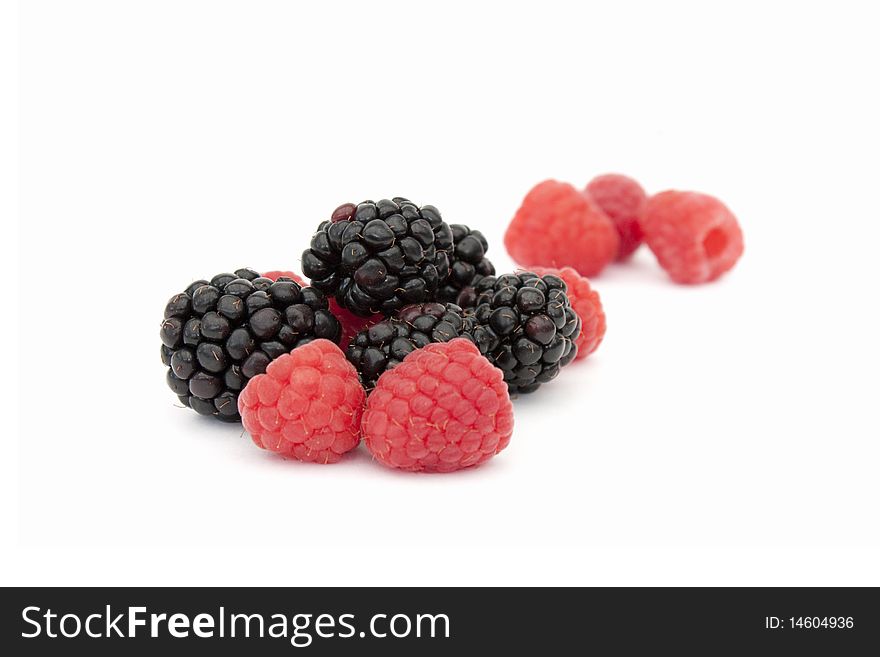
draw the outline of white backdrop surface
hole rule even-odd
[[[6,345],[18,354],[18,371],[5,382],[19,397],[5,480],[10,511],[5,580],[14,583],[181,584],[836,584],[879,583],[878,466],[878,173],[880,97],[874,79],[880,54],[869,3],[527,3],[37,2],[19,6],[18,70],[10,70],[19,148],[9,202],[17,221],[18,323]],[[500,237],[527,189],[547,176],[582,184],[606,171],[628,172],[652,191],[673,187],[715,193],[741,218],[747,251],[736,269],[716,284],[686,288],[669,283],[648,251],[594,279],[608,314],[607,340],[592,358],[568,368],[554,384],[516,402],[516,428],[510,447],[485,467],[446,476],[402,475],[373,462],[363,448],[339,465],[323,467],[281,460],[255,448],[237,426],[217,424],[179,407],[164,383],[157,333],[165,300],[193,280],[242,266],[295,269],[315,225],[341,202],[400,195],[439,206],[446,220],[482,229],[499,272],[513,268]]]

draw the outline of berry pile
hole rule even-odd
[[[525,269],[499,276],[486,255],[489,245],[484,234],[463,224],[447,224],[435,206],[419,206],[403,197],[340,205],[317,229],[301,261],[308,283],[289,270],[260,273],[247,268],[194,282],[167,302],[160,331],[161,356],[169,386],[184,406],[225,421],[241,421],[257,446],[282,456],[315,463],[335,463],[363,441],[375,460],[387,466],[410,471],[447,472],[484,463],[508,445],[513,429],[512,396],[533,392],[556,378],[564,367],[595,352],[605,336],[606,320],[601,300],[586,276],[598,275],[610,262],[627,260],[645,241],[674,282],[708,283],[733,267],[743,251],[742,234],[735,217],[719,200],[701,193],[668,191],[649,197],[635,180],[615,173],[594,178],[583,190],[549,179],[532,188],[507,229],[503,240],[512,258]]]
[[[509,253],[518,264],[529,269],[570,267],[583,276],[597,276],[610,262],[627,260],[644,241],[655,255],[660,265],[675,282],[690,284],[703,283],[715,280],[734,266],[743,252],[742,234],[735,216],[717,198],[694,192],[668,191],[648,197],[637,181],[619,174],[607,174],[593,178],[582,192],[569,184],[551,180],[537,184],[526,196],[507,230],[504,240]]]

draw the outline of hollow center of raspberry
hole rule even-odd
[[[724,230],[720,227],[716,227],[709,231],[704,237],[702,243],[703,248],[708,258],[714,258],[719,256],[725,249],[727,245],[727,236]]]

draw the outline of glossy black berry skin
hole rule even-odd
[[[551,275],[540,277],[530,271],[496,277],[487,275],[475,285],[477,298],[474,312],[475,324],[471,330],[471,334],[480,351],[503,372],[511,394],[532,392],[558,375],[560,368],[571,362],[578,352],[575,341],[581,330],[580,319],[574,311],[566,294],[566,284],[558,277]]]
[[[435,342],[446,342],[460,336],[469,339],[474,320],[456,305],[430,302],[403,307],[394,317],[386,319],[358,333],[352,340],[347,351],[347,358],[359,372],[364,387],[371,391],[380,375],[397,365],[411,352]]]
[[[168,300],[160,330],[162,363],[168,367],[166,378],[168,385],[183,404],[201,414],[210,415],[225,421],[240,421],[237,406],[238,395],[250,378],[265,371],[271,360],[315,339],[322,338],[338,342],[342,328],[329,310],[326,297],[317,289],[300,287],[295,281],[283,277],[274,282],[249,269],[242,269],[232,273],[219,274],[210,280],[197,281]]]
[[[346,204],[336,209],[330,220],[321,223],[302,259],[303,272],[310,278],[314,287],[328,295],[334,295],[339,305],[358,315],[365,316],[380,313],[390,316],[404,306],[434,300],[440,287],[445,284],[450,274],[450,255],[453,249],[453,233],[434,206],[427,205],[419,207],[406,199],[398,197],[390,200],[366,201],[357,205]]]
[[[454,246],[450,261],[450,275],[446,282],[438,291],[437,301],[454,303],[465,309],[475,307],[477,294],[474,287],[485,277],[495,274],[495,268],[486,255],[488,248],[488,242],[481,232],[460,224],[449,225],[452,231]]]

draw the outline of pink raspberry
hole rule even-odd
[[[466,339],[458,338],[446,343],[433,343],[410,353],[399,365],[383,374],[368,399],[362,423],[362,429],[366,445],[375,458],[387,466],[412,471],[448,472],[483,463],[508,446],[513,428],[513,410],[502,373],[480,354],[476,346]]]
[[[642,223],[645,240],[671,278],[678,283],[693,284],[713,281],[734,266],[744,251],[743,236],[736,218],[730,210],[718,199],[702,193],[669,190],[655,195],[649,199]]]
[[[641,245],[643,238],[640,222],[647,203],[647,195],[639,183],[633,179],[620,174],[607,174],[596,177],[588,183],[585,191],[601,209],[614,223],[620,238],[620,245],[617,260],[626,260]]]
[[[522,267],[572,267],[585,276],[595,276],[618,255],[620,239],[613,223],[590,198],[569,184],[550,179],[537,185],[528,193],[506,231],[504,243],[512,258]]]
[[[566,283],[567,289],[566,294],[574,310],[581,320],[582,324],[581,331],[575,341],[578,348],[575,360],[580,360],[585,358],[596,350],[603,340],[606,330],[606,318],[599,294],[592,288],[589,280],[581,276],[573,268],[567,267],[561,269],[543,268],[538,267],[530,270],[541,276],[549,274],[558,276]]]
[[[320,339],[294,349],[291,353],[279,356],[269,364],[265,373],[253,377],[240,394],[238,405],[243,424],[257,446],[302,461],[329,463],[338,462],[343,454],[355,448],[360,440],[360,425],[366,397],[356,372],[337,345],[327,340]]]
[[[269,278],[274,281],[281,277],[289,278],[295,281],[302,287],[306,287],[308,284],[297,274],[291,271],[275,270],[261,274],[264,278]]]

